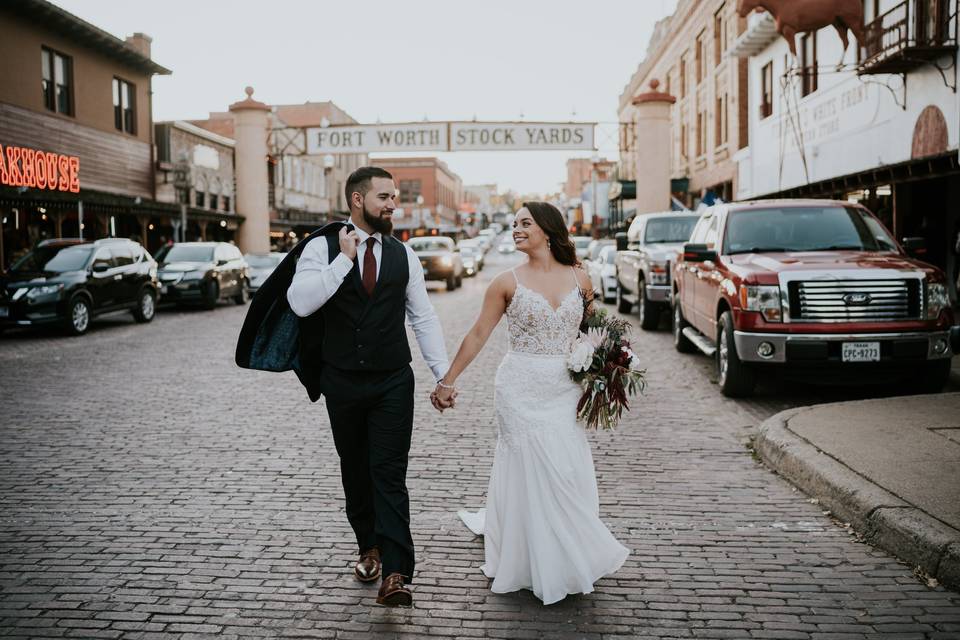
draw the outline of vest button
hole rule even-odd
[[[361,345],[360,343],[358,346],[358,349],[362,349],[363,347],[362,343]]]
[[[363,364],[364,366],[365,362],[364,360],[360,360],[359,362],[362,366]]]

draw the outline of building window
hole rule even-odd
[[[716,142],[716,146],[724,146],[728,141],[729,132],[728,123],[728,103],[729,99],[726,94],[721,94],[716,101],[716,107],[715,120],[716,130],[715,134]]]
[[[218,210],[219,199],[217,194],[210,194],[210,208],[213,210]]]
[[[195,206],[199,208],[205,208],[205,193],[199,190],[195,192],[195,196],[196,202]]]
[[[41,48],[42,62],[42,89],[44,105],[48,110],[67,115],[74,115],[73,106],[73,97],[72,58],[47,48]]]
[[[113,78],[113,91],[114,123],[117,130],[132,134],[136,134],[135,127],[135,87],[130,83],[118,78]]]
[[[686,57],[685,55],[680,58],[680,86],[681,98],[685,97],[687,88],[686,67]]]
[[[696,79],[697,85],[701,82],[705,76],[705,55],[704,42],[705,32],[701,31],[699,35],[696,38],[695,51]]]
[[[726,38],[726,23],[723,16],[724,7],[722,6],[715,14],[714,19],[714,33],[715,55],[716,63],[719,64],[722,56],[725,52],[727,47]]]
[[[176,196],[176,202],[182,204],[189,204],[189,190],[181,188],[175,188]]]
[[[671,90],[671,85],[672,69],[667,72],[666,77],[666,86],[665,90],[668,95],[672,95]]]
[[[707,146],[707,115],[706,111],[700,111],[697,115],[697,157],[699,158],[705,154]]]
[[[400,202],[409,203],[414,203],[421,194],[421,180],[400,180],[399,188],[400,192]]]
[[[231,211],[230,206],[230,196],[223,196],[223,210],[227,212]]]
[[[688,157],[688,142],[687,125],[682,123],[681,127],[680,156],[685,159]]]
[[[802,96],[805,96],[816,91],[818,84],[818,69],[816,36],[816,32],[803,34],[800,41],[801,65]]]
[[[768,117],[773,114],[773,81],[772,62],[769,62],[761,68],[761,94],[760,115],[761,119]]]

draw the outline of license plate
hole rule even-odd
[[[880,361],[880,342],[846,342],[842,344],[842,351],[841,353],[843,362],[875,362]]]
[[[9,308],[7,307],[0,306],[0,317],[9,317]]]

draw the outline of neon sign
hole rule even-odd
[[[80,191],[79,180],[79,157],[71,156],[22,147],[0,145],[0,184],[11,186],[18,186],[77,193]]]

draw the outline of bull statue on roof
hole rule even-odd
[[[833,26],[838,32],[846,52],[849,43],[847,32],[851,30],[859,44],[863,43],[864,23],[862,0],[738,0],[737,10],[741,17],[745,17],[753,10],[766,10],[774,17],[777,31],[788,43],[791,53],[796,57],[796,36],[800,33],[814,32],[824,27]]]

